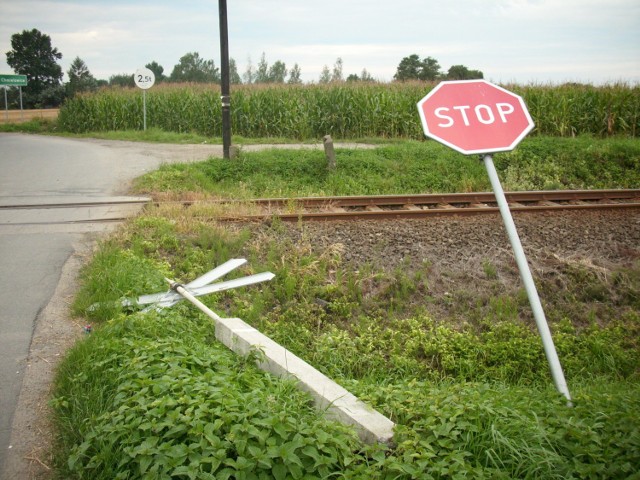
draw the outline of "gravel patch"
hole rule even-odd
[[[417,220],[310,222],[302,226],[289,224],[288,231],[293,240],[300,241],[303,235],[321,250],[333,244],[341,244],[344,260],[354,264],[371,263],[388,270],[407,264],[420,266],[425,260],[444,269],[466,270],[477,261],[492,261],[511,263],[512,251],[501,217],[497,215],[477,215],[465,217],[439,217]],[[605,268],[609,265],[628,265],[640,256],[640,212],[634,210],[619,211],[516,213],[514,219],[526,254],[535,268],[539,259],[552,258],[583,258]]]

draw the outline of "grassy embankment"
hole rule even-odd
[[[332,478],[384,479],[473,478],[633,478],[640,464],[639,380],[640,265],[637,260],[605,272],[580,261],[563,265],[560,280],[543,279],[539,288],[576,406],[569,409],[550,384],[548,367],[521,288],[505,284],[495,266],[485,264],[483,293],[473,299],[467,284],[443,297],[432,294],[429,262],[386,269],[374,262],[356,267],[343,259],[338,248],[315,249],[303,226],[293,227],[301,238],[294,242],[283,224],[226,227],[212,219],[213,209],[164,206],[129,222],[112,238],[102,243],[93,261],[84,271],[74,311],[96,324],[95,332],[71,350],[58,373],[53,404],[60,436],[57,453],[58,475],[64,478],[235,478],[239,479]],[[455,154],[432,142],[408,142],[371,151],[338,151],[338,174],[326,173],[322,152],[283,152],[243,153],[237,162],[210,161],[195,165],[166,167],[139,180],[138,191],[240,197],[488,190],[486,176],[478,159]],[[233,257],[247,257],[250,264],[241,274],[270,270],[277,276],[270,284],[207,297],[204,301],[215,310],[245,319],[397,422],[396,446],[388,451],[360,445],[349,430],[323,419],[288,381],[278,380],[257,370],[250,359],[237,358],[214,341],[210,323],[186,304],[156,315],[121,310],[113,301],[164,289],[163,276],[188,280]],[[640,143],[632,139],[554,138],[528,138],[515,152],[494,158],[506,189],[638,187],[640,176]],[[457,304],[452,317],[439,319],[437,306]]]

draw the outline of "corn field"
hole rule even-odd
[[[232,131],[234,135],[250,138],[278,137],[302,140],[318,139],[327,134],[339,139],[351,139],[371,137],[421,139],[423,134],[416,105],[436,84],[413,83],[337,83],[326,85],[252,85],[235,87],[232,91]],[[536,125],[533,134],[556,136],[571,136],[587,134],[598,136],[622,135],[636,137],[640,131],[640,86],[620,83],[601,86],[574,84],[557,85],[504,85],[507,89],[522,96]],[[147,126],[180,133],[195,133],[212,137],[222,136],[220,89],[215,85],[194,84],[160,85],[146,92]],[[97,131],[134,130],[143,128],[143,95],[141,90],[107,88],[93,94],[78,96],[67,101],[60,111],[59,122],[62,129],[74,133]]]

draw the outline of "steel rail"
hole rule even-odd
[[[371,205],[403,205],[408,203],[417,204],[426,204],[447,203],[451,204],[466,203],[480,203],[495,202],[495,195],[491,192],[473,192],[471,193],[436,194],[387,195],[371,196],[342,196],[320,197],[282,198],[263,198],[239,200],[235,199],[223,199],[217,200],[176,202],[185,205],[209,203],[220,204],[247,203],[263,206],[281,207],[282,206],[301,205],[309,208],[330,205],[346,207],[351,207]],[[533,201],[556,201],[616,199],[640,199],[640,190],[633,189],[619,189],[615,190],[560,190],[538,191],[506,192],[507,199],[512,202]]]
[[[71,208],[112,206],[133,205],[143,205],[149,203],[150,199],[126,199],[128,200],[104,201],[90,201],[72,202],[29,204],[0,204],[0,209],[3,210],[39,209],[56,209]]]
[[[270,217],[277,217],[286,221],[310,220],[375,219],[417,218],[435,215],[467,215],[500,212],[493,193],[481,192],[479,193],[370,196],[335,197],[318,197],[291,199],[282,198],[239,201],[215,201],[219,204],[240,202],[265,208],[265,213],[249,215],[231,215],[220,217],[225,220],[259,220]],[[511,210],[516,212],[531,211],[640,208],[640,190],[573,190],[567,191],[508,192],[506,196]],[[284,207],[298,211],[280,212],[276,209]]]
[[[150,199],[142,197],[136,198],[128,197],[114,197],[104,200],[97,199],[93,200],[85,199],[78,201],[34,203],[0,204],[0,228],[7,227],[42,225],[87,224],[114,223],[123,221],[131,216],[127,211],[130,207],[143,206],[149,203]],[[68,215],[72,218],[63,218],[68,214],[61,214],[55,212],[64,212],[75,209],[79,212]],[[19,213],[26,218],[15,217]],[[36,211],[35,219],[30,212]],[[38,211],[43,213],[38,217]]]
[[[229,221],[249,221],[277,217],[285,221],[314,220],[386,219],[417,218],[430,216],[465,215],[495,213],[499,211],[494,194],[490,192],[476,192],[472,193],[363,196],[312,197],[294,198],[264,198],[244,200],[228,199],[198,201],[152,202],[156,205],[176,204],[188,207],[194,205],[249,205],[262,208],[264,213],[254,214],[218,214],[216,218]],[[640,189],[620,189],[616,190],[569,190],[509,192],[505,194],[511,210],[517,212],[564,210],[640,208]],[[118,206],[150,203],[146,198],[103,201],[89,201],[58,203],[0,205],[0,210],[39,209],[54,209]],[[124,218],[74,220],[50,223],[94,223],[120,221]]]

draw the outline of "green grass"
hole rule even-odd
[[[150,128],[145,131],[130,130],[120,131],[93,132],[81,134],[67,134],[67,135],[80,138],[97,138],[109,140],[128,141],[156,143],[183,144],[222,143],[217,140],[194,133],[180,133],[164,131],[158,128]]]
[[[574,389],[575,408],[567,408],[553,391],[494,384],[448,383],[436,384],[410,380],[400,383],[381,386],[354,384],[351,389],[369,391],[361,395],[397,421],[396,436],[398,447],[387,458],[378,457],[380,474],[374,469],[371,478],[537,478],[542,479],[637,478],[639,434],[638,424],[630,411],[639,405],[637,384],[627,385],[616,382],[586,382]]]
[[[404,144],[392,147],[382,147],[374,151],[366,150],[338,150],[338,170],[328,173],[323,153],[316,151],[272,151],[242,154],[241,158],[232,162],[217,162],[213,161],[195,166],[182,165],[176,168],[163,168],[138,181],[136,191],[188,191],[203,192],[225,197],[289,197],[297,195],[309,196],[382,194],[403,191],[408,193],[430,189],[434,191],[455,191],[460,184],[466,184],[467,190],[488,188],[488,180],[481,179],[482,165],[472,159],[456,159],[439,148],[420,149],[419,145]],[[464,170],[476,172],[473,180]],[[416,161],[416,154],[422,156],[423,161]],[[361,174],[364,169],[367,173],[366,177]]]
[[[13,133],[23,133],[60,136],[72,138],[93,138],[117,141],[176,144],[203,144],[222,145],[222,138],[204,135],[191,132],[178,132],[166,131],[156,127],[151,127],[146,130],[120,130],[94,131],[79,133],[73,133],[59,129],[58,120],[36,119],[31,121],[20,123],[0,124],[0,132]],[[244,137],[240,135],[232,135],[232,145],[241,147],[247,145],[299,144],[320,144],[322,139],[309,139],[303,140],[285,137]],[[349,140],[353,142],[372,144],[386,144],[403,142],[399,139],[388,139],[373,137],[363,137]]]
[[[183,307],[172,312],[115,319],[73,349],[60,368],[53,403],[60,433],[57,474],[65,479],[162,478],[325,478],[332,476],[356,479],[471,478],[633,478],[640,458],[637,411],[640,406],[640,384],[603,377],[571,382],[575,406],[571,409],[551,387],[511,385],[499,382],[427,381],[414,379],[342,380],[345,386],[397,422],[394,448],[386,452],[374,447],[362,447],[347,428],[324,419],[291,382],[279,380],[257,370],[250,361],[235,357],[211,338],[211,324]]]
[[[156,127],[152,127],[145,131],[133,130],[105,131],[82,133],[77,133],[59,132],[59,135],[74,138],[94,138],[118,141],[127,141],[153,143],[180,144],[203,144],[222,145],[222,139],[218,137],[211,137],[191,132],[180,133],[162,130]],[[235,135],[232,138],[232,145],[275,144],[279,144],[296,143],[296,140],[284,138],[245,138]]]
[[[72,306],[72,312],[79,315],[91,310],[91,317],[96,320],[105,321],[114,317],[123,310],[122,302],[117,301],[122,297],[132,299],[152,290],[161,291],[166,285],[164,278],[168,273],[168,266],[163,262],[151,260],[122,249],[111,243],[105,243],[100,250],[94,257],[88,267],[84,269],[81,279],[82,287]]]
[[[323,476],[345,468],[357,447],[356,437],[347,428],[324,419],[291,381],[277,379],[258,370],[249,359],[240,359],[214,340],[209,322],[185,314],[185,310],[180,308],[161,317],[155,314],[139,315],[115,320],[78,345],[65,360],[59,373],[53,406],[56,411],[62,440],[57,446],[65,454],[59,456],[58,475],[64,478],[110,479],[125,478],[301,478],[304,472],[314,471]]]
[[[67,479],[211,479],[309,479],[322,478],[373,479],[536,478],[549,479],[636,478],[640,460],[640,296],[640,262],[619,265],[603,275],[588,265],[557,259],[554,274],[538,278],[539,290],[574,402],[572,409],[553,388],[542,345],[531,319],[523,289],[503,283],[504,265],[482,260],[472,293],[466,283],[440,296],[430,291],[434,273],[428,260],[389,269],[376,262],[352,265],[335,245],[318,248],[302,225],[269,224],[224,226],[213,221],[207,211],[170,206],[151,207],[100,245],[91,263],[84,268],[73,310],[95,328],[66,355],[56,378],[52,404],[57,432],[55,477]],[[234,197],[479,190],[488,189],[480,160],[455,154],[432,142],[405,142],[367,151],[338,151],[338,175],[326,174],[322,152],[270,152],[242,155],[239,161],[212,160],[193,166],[166,167],[141,179],[139,188],[151,191],[199,192]],[[247,358],[238,358],[215,341],[211,322],[187,304],[149,315],[122,305],[121,299],[166,290],[162,276],[188,281],[231,258],[247,258],[250,262],[229,277],[270,270],[277,275],[270,283],[202,297],[218,314],[241,317],[395,421],[395,445],[388,450],[361,445],[351,430],[325,419],[290,381],[275,378],[254,368],[257,351]],[[638,185],[638,142],[630,139],[528,139],[515,152],[495,156],[505,188],[602,188]]]
[[[215,160],[194,164],[167,165],[138,179],[134,187],[138,193],[169,192],[180,193],[195,192],[234,198],[352,195],[487,191],[491,190],[485,168],[476,156],[464,156],[432,141],[398,143],[369,150],[337,150],[337,169],[334,173],[327,170],[323,151],[290,151],[270,150],[253,153],[241,153],[239,159],[229,162]],[[597,139],[590,137],[563,139],[544,137],[533,137],[525,140],[515,151],[495,155],[495,163],[504,188],[510,190],[636,188],[640,183],[640,142],[634,139]]]
[[[14,123],[0,124],[0,132],[11,133],[49,134],[60,134],[57,122],[58,121],[46,119],[34,119],[29,121],[20,123]]]
[[[221,139],[216,139],[197,134],[189,133],[183,133],[167,132],[157,128],[150,128],[145,131],[135,130],[90,132],[80,133],[71,133],[60,129],[57,120],[51,120],[35,119],[30,121],[21,123],[0,124],[0,132],[13,133],[22,133],[63,136],[73,138],[94,138],[110,140],[178,144],[221,143]]]
[[[522,298],[518,290],[478,298],[466,306],[454,291],[449,301],[460,302],[455,318],[442,322],[428,313],[428,264],[389,271],[365,264],[356,270],[342,260],[338,250],[314,250],[302,231],[298,244],[289,239],[282,224],[226,229],[198,216],[158,209],[132,221],[117,236],[102,245],[92,265],[85,267],[76,312],[98,300],[113,306],[119,298],[162,290],[160,275],[187,280],[234,256],[251,260],[237,275],[273,270],[277,277],[268,284],[202,297],[218,313],[240,316],[396,421],[395,447],[387,451],[360,445],[351,431],[321,418],[310,406],[310,399],[291,385],[254,369],[251,358],[239,359],[215,342],[211,323],[188,305],[146,315],[124,311],[108,312],[85,308],[84,313],[97,328],[68,354],[58,374],[53,403],[61,439],[56,452],[60,478],[281,478],[326,478],[330,475],[355,479],[470,478],[631,478],[640,463],[640,424],[636,413],[640,404],[640,314],[638,302],[640,264],[619,269],[606,278],[568,264],[564,279],[567,289],[546,299],[549,321],[576,407],[570,409],[552,386],[541,343],[533,327],[521,316]],[[586,324],[584,318],[565,313],[599,309],[597,320]],[[498,285],[497,273],[486,263],[487,282]],[[541,291],[553,290],[553,285],[542,282]],[[601,309],[602,301],[611,301],[611,308]]]

